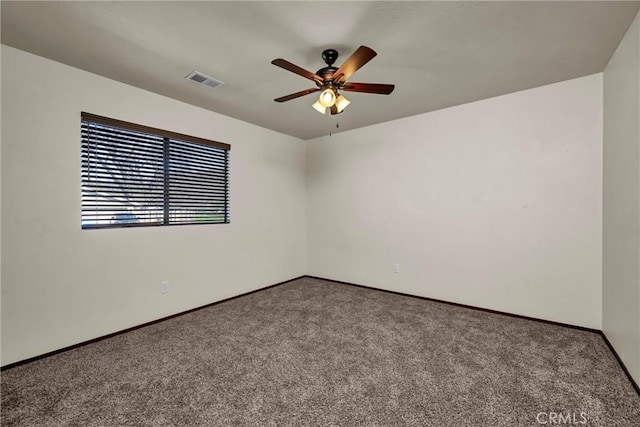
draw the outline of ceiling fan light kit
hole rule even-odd
[[[351,103],[348,99],[338,92],[339,90],[356,92],[382,94],[387,95],[393,92],[395,86],[388,84],[378,84],[347,82],[348,78],[378,54],[367,46],[360,46],[339,68],[332,66],[338,57],[338,52],[334,49],[327,49],[322,52],[322,57],[327,66],[320,69],[314,74],[282,58],[275,59],[270,63],[313,81],[317,87],[308,89],[275,99],[276,102],[283,102],[320,91],[319,99],[311,106],[322,114],[326,114],[326,109],[329,108],[332,115],[341,113]]]
[[[315,109],[322,114],[326,114],[326,109],[334,107],[338,114],[342,112],[350,103],[350,102],[347,98],[340,94],[337,94],[336,90],[332,88],[328,88],[323,91],[318,99],[312,106]]]

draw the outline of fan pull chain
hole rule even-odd
[[[336,128],[339,128],[339,123],[340,122],[336,121]],[[329,136],[332,137],[332,133],[330,130]]]

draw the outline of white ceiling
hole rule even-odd
[[[380,2],[366,1],[344,2],[217,2],[113,2],[55,2],[1,1],[1,43],[251,123],[305,139],[400,118],[602,71],[639,9],[640,1],[540,2],[536,1],[496,2]],[[345,94],[353,103],[339,116],[323,116],[310,107],[317,97],[310,95],[284,103],[275,103],[272,99],[315,86],[310,81],[270,64],[271,59],[284,58],[313,72],[324,66],[320,54],[326,47],[339,50],[338,66],[361,44],[376,49],[379,55],[357,72],[349,81],[396,84],[396,89],[390,96],[354,93]],[[213,90],[183,79],[195,69],[227,83]]]

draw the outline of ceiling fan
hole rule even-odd
[[[284,102],[316,92],[322,92],[317,100],[312,107],[324,115],[328,107],[332,115],[341,113],[350,102],[343,95],[339,94],[338,90],[389,95],[396,87],[391,84],[359,83],[347,81],[354,73],[377,55],[375,51],[365,46],[361,46],[339,67],[332,66],[338,57],[338,52],[334,49],[327,49],[322,52],[322,57],[327,66],[320,69],[314,74],[284,59],[279,58],[272,61],[272,64],[299,75],[315,82],[317,87],[308,89],[275,99],[276,102]]]

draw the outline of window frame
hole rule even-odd
[[[81,111],[81,196],[80,221],[82,230],[117,228],[148,227],[187,225],[213,225],[230,223],[230,144],[215,141],[152,127],[124,121]],[[85,187],[83,175],[89,173],[82,161],[82,157],[85,150],[84,146],[85,142],[82,133],[82,128],[86,122],[112,128],[141,133],[163,139],[163,166],[162,170],[163,192],[163,216],[160,222],[140,222],[97,224],[85,224],[85,213],[91,210],[84,207]],[[224,151],[224,159],[223,163],[224,171],[224,221],[209,222],[198,220],[192,220],[188,222],[171,222],[171,198],[169,190],[170,176],[169,170],[170,164],[170,150],[172,139],[175,147],[180,143],[192,143],[215,148]],[[116,212],[121,214],[125,212]]]

